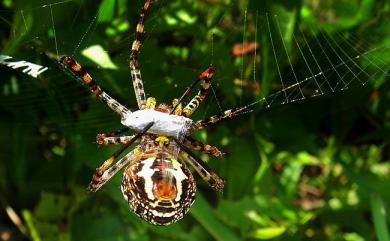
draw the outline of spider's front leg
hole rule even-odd
[[[142,46],[142,36],[144,32],[144,23],[146,14],[151,4],[151,0],[147,0],[145,3],[143,8],[140,14],[139,20],[136,29],[135,39],[133,42],[130,55],[130,60],[129,64],[131,75],[132,80],[135,93],[139,109],[144,109],[146,105],[146,97],[145,93],[138,60],[138,55],[139,51]]]
[[[193,81],[190,86],[186,87],[185,91],[175,104],[172,106],[174,106],[171,112],[172,114],[181,103],[185,97],[189,95],[189,94],[197,83],[202,80],[205,82],[201,84],[201,87],[198,93],[183,110],[184,111],[183,115],[187,117],[191,115],[198,107],[202,101],[206,98],[212,79],[212,77],[215,71],[216,67],[213,63],[209,67],[200,74],[199,74],[198,78]]]
[[[187,117],[188,117],[198,108],[200,104],[207,96],[209,89],[211,85],[212,78],[216,68],[216,66],[212,64],[211,63],[210,67],[200,74],[199,79],[204,79],[204,82],[202,83],[198,93],[195,97],[193,97],[191,101],[184,107],[183,111],[183,115]]]
[[[195,122],[191,125],[191,129],[188,134],[190,134],[194,131],[197,130],[202,129],[211,125],[213,125],[225,119],[234,117],[238,115],[247,113],[252,111],[247,107],[249,106],[243,106],[245,107],[240,107],[227,110],[216,115],[210,117],[204,120],[200,120]]]
[[[177,141],[178,144],[183,151],[181,152],[180,153],[181,157],[193,167],[197,173],[201,176],[203,180],[207,182],[212,189],[217,192],[222,192],[224,188],[225,182],[222,178],[221,178],[214,172],[211,169],[208,165],[199,158],[194,155],[190,150]]]
[[[83,67],[75,60],[68,56],[63,56],[59,62],[65,69],[70,71],[76,78],[80,80],[89,88],[91,92],[95,94],[97,98],[101,100],[111,109],[115,112],[121,115],[124,115],[131,112],[124,106],[110,96],[100,88],[98,84],[97,84]]]
[[[211,155],[215,157],[221,157],[225,154],[224,153],[220,151],[217,147],[206,144],[194,139],[191,137],[188,136],[184,138],[183,143],[185,146],[193,149],[198,150],[209,155]]]

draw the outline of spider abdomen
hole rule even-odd
[[[153,224],[160,225],[167,225],[177,221],[183,217],[188,211],[195,199],[196,184],[192,175],[185,165],[175,159],[167,159],[155,157],[150,157],[129,165],[125,170],[123,174],[122,185],[122,192],[129,205],[131,210],[135,212],[140,217]]]

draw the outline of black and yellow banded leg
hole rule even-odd
[[[182,144],[178,141],[177,142],[178,144],[182,150],[180,153],[181,158],[190,164],[194,169],[201,177],[214,191],[219,192],[223,191],[225,183],[225,181],[221,178],[214,172],[211,169],[208,165],[195,155],[187,148]]]
[[[113,165],[112,164],[116,159],[128,146],[124,145],[126,148],[122,148],[116,152],[108,159],[98,168],[96,169],[91,181],[88,187],[88,191],[95,192],[98,190],[114,175],[123,167],[127,165],[132,162],[136,161],[140,159],[142,155],[140,149],[137,148],[127,154]]]
[[[201,85],[199,91],[195,97],[193,97],[191,101],[184,107],[183,112],[183,116],[189,117],[199,106],[202,101],[206,98],[211,84],[213,74],[214,74],[216,67],[215,65],[211,64],[208,68],[199,75],[198,79],[200,80],[204,80],[204,81]],[[190,89],[188,92],[189,93]]]
[[[91,92],[95,94],[97,98],[104,102],[108,107],[118,114],[123,115],[130,112],[127,108],[114,99],[102,90],[82,66],[75,60],[68,56],[63,56],[60,60],[60,64],[67,70],[71,71],[71,73],[85,84],[89,88]]]
[[[97,134],[96,139],[96,143],[99,145],[104,145],[104,139],[108,137],[116,137],[120,135],[125,132],[129,131],[131,129],[127,127],[124,127],[118,130],[107,133],[103,133]]]
[[[181,152],[181,157],[194,168],[194,169],[201,177],[214,191],[218,192],[222,192],[224,188],[225,182],[222,178],[221,178],[207,166],[207,164],[200,159],[193,155],[186,152]]]
[[[124,127],[118,130],[107,133],[101,134],[97,134],[105,137],[113,137],[118,136],[125,132],[129,131],[131,129],[128,127]]]
[[[98,168],[96,169],[88,188],[91,192],[95,192],[103,185],[118,171],[124,166],[131,162],[139,159],[142,155],[142,151],[137,146],[133,151],[126,155],[114,165],[112,167],[112,164],[129,146],[135,142],[142,136],[147,132],[154,123],[155,122],[150,122],[144,129],[129,140],[118,150],[109,158]]]
[[[139,70],[138,56],[140,49],[142,46],[142,36],[144,32],[144,23],[146,14],[151,4],[151,0],[146,0],[146,1],[140,14],[137,26],[136,27],[136,31],[135,38],[132,44],[130,55],[129,65],[134,89],[137,102],[139,109],[144,109],[146,105],[146,97],[145,93],[140,69]]]
[[[135,135],[129,136],[106,136],[103,134],[98,134],[96,137],[96,141],[97,145],[104,146],[115,145],[126,144],[130,141],[135,137]]]
[[[183,109],[182,104],[183,103],[179,103],[179,99],[175,99],[177,98],[173,99],[172,104],[172,106],[176,109],[172,109],[170,113],[171,114],[173,114],[181,116],[182,114]]]
[[[181,104],[184,98],[187,97],[197,83],[202,80],[205,80],[205,83],[208,77],[210,77],[210,80],[209,80],[211,83],[211,78],[214,72],[215,72],[216,66],[212,64],[210,66],[197,77],[197,79],[193,80],[193,82],[187,87],[182,95],[179,99],[175,99],[173,105],[173,107],[171,111],[171,114],[176,111],[177,108],[181,107]],[[196,97],[194,97],[191,101],[190,103],[193,102]],[[203,85],[202,83],[202,89],[203,87],[204,83]],[[197,97],[199,94],[198,92],[198,94]]]
[[[242,107],[230,109],[225,111],[221,113],[210,117],[204,120],[200,120],[195,122],[191,125],[191,130],[186,134],[190,135],[193,131],[205,128],[205,127],[210,126],[219,122],[225,119],[231,118],[241,114],[247,113],[252,111],[246,106]]]
[[[188,136],[184,138],[183,143],[186,147],[194,149],[194,150],[198,150],[209,155],[215,156],[216,157],[220,157],[224,155],[224,153],[220,151],[217,147],[206,144],[194,139],[191,137]]]

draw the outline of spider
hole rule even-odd
[[[113,111],[121,116],[121,124],[125,126],[123,129],[105,134],[97,134],[96,143],[103,146],[112,145],[123,145],[115,153],[96,169],[88,188],[92,192],[96,192],[115,174],[125,166],[122,179],[121,190],[131,209],[136,215],[150,223],[157,225],[167,225],[175,222],[182,218],[188,211],[195,199],[196,183],[186,164],[190,165],[208,184],[212,189],[218,192],[223,190],[225,181],[209,168],[206,163],[192,153],[190,149],[194,149],[216,157],[221,157],[223,154],[217,147],[205,144],[190,137],[193,132],[228,118],[244,113],[246,107],[230,109],[204,120],[193,121],[190,117],[207,95],[216,67],[212,64],[197,77],[185,90],[180,99],[174,99],[172,105],[162,103],[157,105],[155,98],[151,97],[146,99],[138,61],[138,54],[142,44],[141,38],[144,32],[144,24],[145,16],[151,4],[151,0],[146,0],[140,15],[136,30],[135,39],[132,44],[129,65],[134,89],[139,110],[133,112],[104,92],[81,65],[69,56],[63,56],[59,62],[63,69],[82,81],[96,97],[106,104]],[[198,82],[201,82],[200,89],[187,105],[182,105],[182,100],[188,95]],[[133,150],[114,163],[123,152],[136,141],[140,144]],[[120,135],[130,129],[135,130],[138,134],[130,136]]]

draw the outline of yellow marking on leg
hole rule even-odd
[[[187,108],[186,107],[183,111],[185,114],[185,116],[189,116],[191,113],[191,109]]]
[[[174,114],[178,115],[182,115],[183,109],[182,103],[178,103],[180,104],[176,107]],[[177,105],[179,100],[176,98],[174,100],[173,98],[172,105],[173,107]]]
[[[96,169],[98,175],[102,175],[104,171],[105,171],[109,168],[116,158],[115,156],[112,156],[104,162],[100,167]]]
[[[148,109],[154,109],[156,105],[156,99],[153,97],[149,97],[146,102],[146,104],[145,108]]]
[[[138,51],[141,45],[141,42],[139,40],[135,40],[132,45],[132,50]]]
[[[78,72],[83,68],[77,63],[75,63],[75,64],[70,67],[75,71]]]
[[[137,24],[136,31],[139,33],[143,33],[144,29],[144,25],[142,24]]]
[[[82,76],[83,81],[87,84],[91,83],[92,79],[90,75],[87,73],[85,74],[83,75],[85,76]]]
[[[143,154],[143,153],[139,148],[135,148],[137,149],[134,149],[133,153],[134,151],[134,155],[138,156],[142,156]]]

